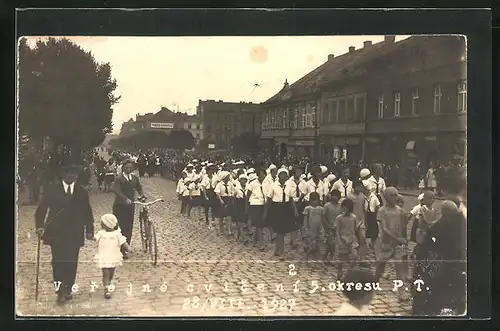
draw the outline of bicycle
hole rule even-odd
[[[149,207],[158,202],[163,202],[163,199],[157,199],[149,202],[137,201],[132,202],[143,207],[139,213],[140,234],[142,246],[145,252],[150,254],[153,266],[156,266],[157,262],[158,253],[157,248],[157,241],[154,223],[150,220],[149,215]]]

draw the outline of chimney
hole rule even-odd
[[[220,103],[221,103],[224,101],[222,100],[217,101]]]
[[[289,86],[288,80],[287,82],[287,79],[285,79],[284,85],[284,89],[285,88]]]
[[[393,35],[386,35],[384,38],[384,42],[389,43],[394,43],[395,41],[395,36]]]
[[[372,46],[372,41],[364,41],[363,46],[363,48],[370,48],[368,47]]]
[[[328,61],[330,61],[334,59],[335,55],[333,54],[329,54],[328,57]]]
[[[355,51],[355,47],[354,46],[350,46],[349,49],[349,53],[351,53]]]

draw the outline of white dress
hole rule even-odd
[[[120,230],[108,231],[104,230],[100,230],[95,236],[98,245],[97,252],[94,259],[97,264],[98,268],[114,268],[118,266],[122,265],[123,259],[122,254],[120,249],[122,244],[126,242],[126,238],[122,235]]]

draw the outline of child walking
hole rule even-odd
[[[118,226],[118,222],[116,216],[112,214],[106,214],[101,217],[101,225],[102,229],[95,236],[97,243],[97,253],[95,256],[95,261],[98,267],[102,270],[104,291],[104,296],[107,300],[111,298],[110,284],[114,276],[116,267],[121,266],[123,262],[122,251],[126,251],[130,252],[131,250],[120,230]]]
[[[377,279],[380,279],[384,273],[387,262],[391,259],[395,259],[395,267],[397,279],[404,279],[409,276],[405,274],[404,266],[401,262],[405,251],[404,246],[407,246],[407,235],[404,231],[403,225],[405,221],[404,210],[396,204],[399,194],[396,188],[392,187],[388,187],[383,192],[386,203],[378,210],[377,219],[380,230],[376,253],[377,263],[376,271],[375,275]]]
[[[413,255],[417,254],[419,247],[423,242],[425,238],[427,232],[429,228],[438,218],[437,211],[433,207],[435,199],[434,193],[430,191],[425,191],[419,196],[420,200],[420,204],[414,207],[411,212],[412,217],[414,217],[414,225],[412,228],[412,235],[410,236],[410,240],[414,240],[416,243],[416,247],[414,248]],[[414,237],[413,234],[413,229],[414,231]]]
[[[320,195],[316,192],[312,192],[309,197],[310,205],[306,206],[303,212],[304,218],[304,228],[306,232],[306,259],[307,261],[312,254],[314,258],[319,252],[319,240],[321,235],[322,227],[325,217],[325,212],[324,208],[320,204]]]
[[[357,236],[357,228],[358,224],[355,216],[353,213],[354,205],[352,199],[346,198],[342,201],[341,205],[343,213],[336,218],[336,239],[339,262],[337,265],[337,278],[340,279],[343,275],[344,264],[348,267],[353,266],[358,257],[358,250],[359,244]]]
[[[226,171],[222,171],[220,174],[220,180],[215,189],[215,192],[217,196],[219,205],[218,207],[219,227],[218,234],[223,235],[224,233],[224,224],[226,227],[228,236],[232,235],[231,227],[230,210],[230,205],[231,201],[233,186],[229,182],[230,177],[230,173]]]
[[[246,185],[248,178],[245,174],[240,174],[237,182],[235,182],[233,194],[234,199],[232,211],[233,217],[237,225],[237,241],[242,242],[246,244],[248,243],[248,238],[247,231],[244,230],[247,225],[248,215],[246,212],[246,203],[247,189]]]
[[[192,209],[195,208],[199,211],[196,213],[195,217],[198,216],[202,221],[201,214],[198,207],[202,206],[201,195],[201,188],[200,184],[201,178],[198,174],[193,176],[193,181],[189,186],[189,197],[190,195],[189,204],[187,210],[187,216],[190,217]]]
[[[330,264],[335,255],[335,247],[336,225],[336,218],[342,213],[342,209],[339,203],[341,196],[341,192],[337,190],[332,190],[329,195],[330,201],[327,202],[324,207],[325,211],[325,215],[323,227],[325,233],[326,245],[326,250],[324,256],[324,261]]]
[[[358,252],[358,257],[362,264],[365,264],[365,258],[368,252],[368,241],[366,240],[365,203],[366,199],[364,186],[360,180],[357,180],[353,180],[352,185],[353,190],[347,197],[353,201],[353,213],[356,218],[357,224],[357,231],[356,233],[359,245]]]

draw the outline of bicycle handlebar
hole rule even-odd
[[[141,206],[150,206],[158,202],[163,202],[164,200],[160,198],[149,202],[134,201],[133,203]]]

